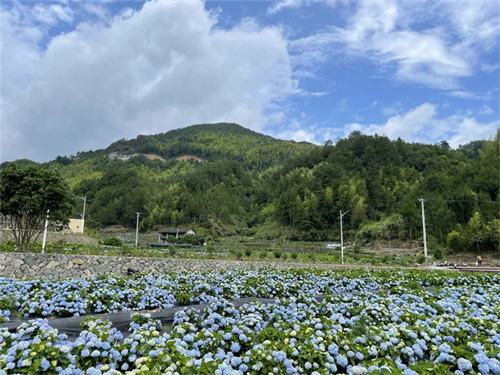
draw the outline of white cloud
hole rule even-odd
[[[152,134],[197,123],[225,121],[236,122],[260,132],[273,119],[282,120],[281,102],[297,92],[297,83],[292,77],[292,69],[285,39],[280,28],[259,26],[250,19],[229,30],[218,29],[216,16],[205,9],[202,1],[179,2],[153,1],[144,4],[141,10],[127,10],[107,22],[81,23],[72,31],[52,37],[45,51],[39,46],[45,32],[32,22],[23,22],[22,15],[34,9],[22,6],[2,9],[2,118],[2,160],[25,157],[42,160],[83,150],[105,147],[117,139],[134,137],[138,134]],[[51,8],[60,20],[66,21],[62,13]]]
[[[498,3],[494,1],[427,3],[423,2],[387,0],[385,1],[363,1],[355,3],[355,13],[348,13],[345,27],[333,26],[328,30],[296,40],[291,43],[291,50],[301,57],[296,60],[304,60],[313,66],[332,58],[333,54],[337,58],[342,55],[368,59],[387,69],[394,70],[394,76],[397,80],[415,83],[434,88],[449,90],[459,90],[461,86],[460,79],[474,74],[475,68],[480,62],[480,56],[491,51],[497,43],[497,36],[500,29],[500,17]],[[438,27],[422,29],[424,22],[428,24],[437,21]]]
[[[312,3],[321,3],[323,2],[327,4],[332,7],[335,7],[337,0],[281,0],[276,2],[268,8],[268,14],[274,14],[284,9],[291,8],[298,8],[302,6],[309,5]]]
[[[496,112],[489,106],[488,105],[484,105],[482,109],[479,111],[478,112],[478,113],[483,114],[492,114]]]
[[[310,92],[309,94],[310,96],[319,97],[327,96],[330,93],[328,92]]]
[[[448,128],[457,127],[453,135],[448,141],[450,145],[455,148],[459,146],[478,139],[492,139],[500,125],[500,121],[497,120],[489,123],[483,124],[477,122],[475,118],[461,117],[452,117],[446,119],[443,126]]]
[[[108,11],[103,5],[93,2],[86,2],[82,4],[83,9],[88,13],[94,15],[103,20],[107,20],[110,16]]]
[[[488,139],[493,135],[500,124],[500,121],[495,121],[485,124],[477,122],[475,118],[465,116],[456,114],[445,118],[438,118],[436,106],[429,103],[425,103],[402,115],[397,115],[390,118],[383,124],[365,124],[355,123],[347,124],[342,130],[344,137],[356,130],[368,134],[374,134],[385,135],[391,139],[401,138],[410,142],[416,142],[433,143],[442,140],[447,140],[452,147],[456,147],[462,144],[479,139]]]
[[[316,140],[321,137],[316,124],[310,125],[307,124],[309,119],[306,113],[302,112],[300,115],[300,119],[298,118],[294,118],[288,121],[285,126],[281,126],[279,129],[269,131],[270,135],[276,138],[286,140],[293,140],[299,142],[303,141],[313,143],[317,143]]]
[[[383,115],[386,117],[392,116],[402,111],[403,105],[400,101],[398,101],[387,107],[384,107],[382,110]]]
[[[65,6],[64,7],[58,4],[47,5],[45,4],[36,4],[31,10],[31,15],[33,19],[43,24],[53,26],[59,22],[57,21],[62,21],[70,23],[73,21],[73,11],[69,7]]]
[[[391,107],[386,107],[382,109],[382,112],[385,117],[388,117],[396,114],[399,111],[395,108]]]
[[[463,99],[480,100],[487,101],[492,99],[492,93],[490,92],[484,93],[480,93],[461,90],[453,90],[455,91],[450,91],[446,92],[446,96],[447,95]]]
[[[348,105],[349,99],[347,97],[339,101],[335,104],[335,108],[338,110],[342,112],[346,110]]]
[[[297,129],[299,130],[289,130],[281,132],[277,134],[277,138],[285,140],[294,140],[298,142],[304,141],[307,142],[313,143],[315,142],[316,134],[312,131],[308,131],[301,129]]]
[[[378,101],[373,101],[370,106],[363,107],[358,110],[363,111],[368,110],[374,108],[378,105]]]
[[[499,17],[500,13],[500,3],[496,0],[492,1],[446,1],[439,4],[449,11],[454,29],[455,33],[460,37],[460,43],[453,47],[457,52],[469,59],[476,62],[477,56],[476,51],[490,51],[498,46],[498,36],[500,33],[500,21]]]
[[[303,0],[282,0],[275,3],[270,7],[268,9],[268,13],[270,14],[274,14],[282,10],[282,9],[291,8],[297,8],[303,5],[304,5],[305,1]]]
[[[491,73],[498,69],[499,68],[499,64],[491,64],[493,65],[483,63],[482,65],[481,63],[481,69],[482,71],[487,73]]]
[[[323,97],[328,95],[332,92],[313,91],[307,91],[302,89],[298,89],[296,92],[297,95],[302,96]]]
[[[72,10],[68,7],[64,7],[60,5],[56,4],[50,6],[51,10],[55,13],[60,20],[67,22],[72,22],[73,20],[73,14]]]

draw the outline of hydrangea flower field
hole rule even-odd
[[[17,312],[32,319],[20,325],[14,334],[0,327],[0,374],[171,374],[254,374],[401,374],[405,375],[426,374],[500,374],[500,276],[491,274],[468,274],[424,271],[352,270],[335,271],[302,269],[286,270],[237,271],[182,274],[150,275],[141,274],[129,279],[115,276],[53,282],[0,279],[0,299],[3,317]],[[108,322],[95,317],[85,319],[79,337],[72,339],[52,328],[46,317],[165,308],[172,307],[177,302],[187,302],[186,295],[194,303],[208,303],[202,312],[189,307],[176,313],[173,327],[163,327],[148,314],[134,314],[127,338]],[[230,301],[240,297],[275,297],[275,304],[248,303],[237,309]],[[327,296],[320,301],[315,298],[319,293]]]

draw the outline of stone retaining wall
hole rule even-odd
[[[129,267],[142,271],[157,273],[172,271],[178,272],[183,271],[197,271],[243,269],[257,269],[266,267],[279,268],[301,268],[305,267],[334,268],[340,267],[334,265],[310,264],[275,262],[226,261],[214,260],[200,260],[160,258],[115,257],[54,254],[4,253],[0,253],[0,277],[7,277],[21,279],[41,278],[45,280],[56,280],[60,278],[83,278],[89,276],[108,275],[112,273],[125,276]]]
[[[85,244],[98,245],[98,241],[96,238],[81,234],[71,233],[67,233],[47,232],[47,242],[57,242],[63,239],[67,243],[78,243]],[[9,240],[14,240],[14,238],[11,230],[5,229],[0,231],[0,243],[3,243]],[[39,237],[34,239],[34,241],[42,241],[43,237],[43,233],[40,233]]]

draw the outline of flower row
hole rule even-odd
[[[401,375],[430,374],[500,374],[500,279],[496,276],[480,275],[420,274],[429,288],[423,288],[410,282],[413,273],[355,271],[350,277],[344,272],[295,271],[281,272],[269,270],[261,273],[240,273],[240,282],[232,278],[229,291],[241,295],[255,278],[275,287],[277,294],[285,294],[272,304],[250,303],[237,308],[224,297],[224,289],[214,296],[203,311],[187,308],[176,313],[173,326],[165,329],[148,315],[134,314],[128,338],[109,323],[90,317],[82,325],[82,332],[74,342],[51,328],[47,320],[38,319],[22,324],[14,335],[0,328],[0,374],[48,373],[53,374],[216,374],[220,375],[253,374],[397,374]],[[200,277],[227,280],[232,273],[211,274],[177,275],[181,280]],[[330,292],[320,303],[311,296],[321,291]],[[290,297],[284,292],[297,289],[297,283],[302,283],[295,297]],[[360,292],[338,294],[330,293],[337,288]],[[386,290],[377,293],[366,291],[381,288],[385,285]],[[328,281],[328,276],[340,283],[336,287]],[[313,288],[308,294],[304,285]]]

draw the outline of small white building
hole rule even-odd
[[[84,220],[80,219],[78,219],[70,218],[68,224],[63,224],[63,223],[59,221],[55,222],[51,222],[49,221],[48,231],[56,232],[69,233],[83,233],[84,226]]]
[[[82,233],[83,231],[83,220],[81,219],[69,219],[69,223],[68,226],[71,231],[75,233]]]
[[[190,228],[164,228],[159,231],[159,243],[163,243],[168,242],[168,237],[173,236],[176,238],[182,237],[181,238],[185,237],[185,235],[193,235],[196,233]]]

